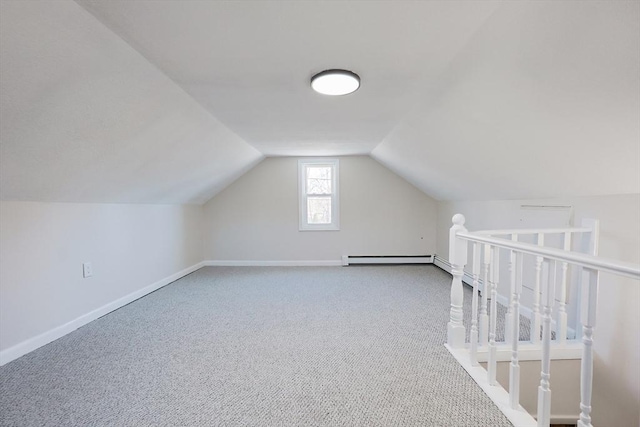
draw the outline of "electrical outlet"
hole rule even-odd
[[[90,262],[86,262],[82,264],[83,268],[83,277],[86,278],[91,277],[92,275],[92,265]]]

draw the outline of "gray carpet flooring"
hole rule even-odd
[[[0,368],[0,426],[465,426],[512,426],[445,349],[451,276],[432,266],[396,266],[392,267],[264,267],[211,267],[202,269],[85,326],[72,333]],[[469,306],[471,292],[467,289],[464,299]]]

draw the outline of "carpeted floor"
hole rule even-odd
[[[444,348],[451,277],[434,266],[401,266],[393,267],[264,267],[206,267],[19,359],[0,368],[0,426],[256,426],[485,426],[498,427],[511,425]],[[465,299],[468,305],[471,293],[466,289]]]

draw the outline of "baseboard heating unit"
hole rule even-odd
[[[357,265],[386,265],[419,264],[432,264],[434,259],[433,255],[385,255],[373,256],[369,255],[365,256],[360,256],[346,255],[342,257],[342,266]]]

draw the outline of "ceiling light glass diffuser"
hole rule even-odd
[[[315,75],[311,79],[311,87],[317,92],[322,94],[336,96],[349,94],[354,92],[360,87],[360,79],[358,75],[350,71],[337,69],[333,69],[323,71]]]

